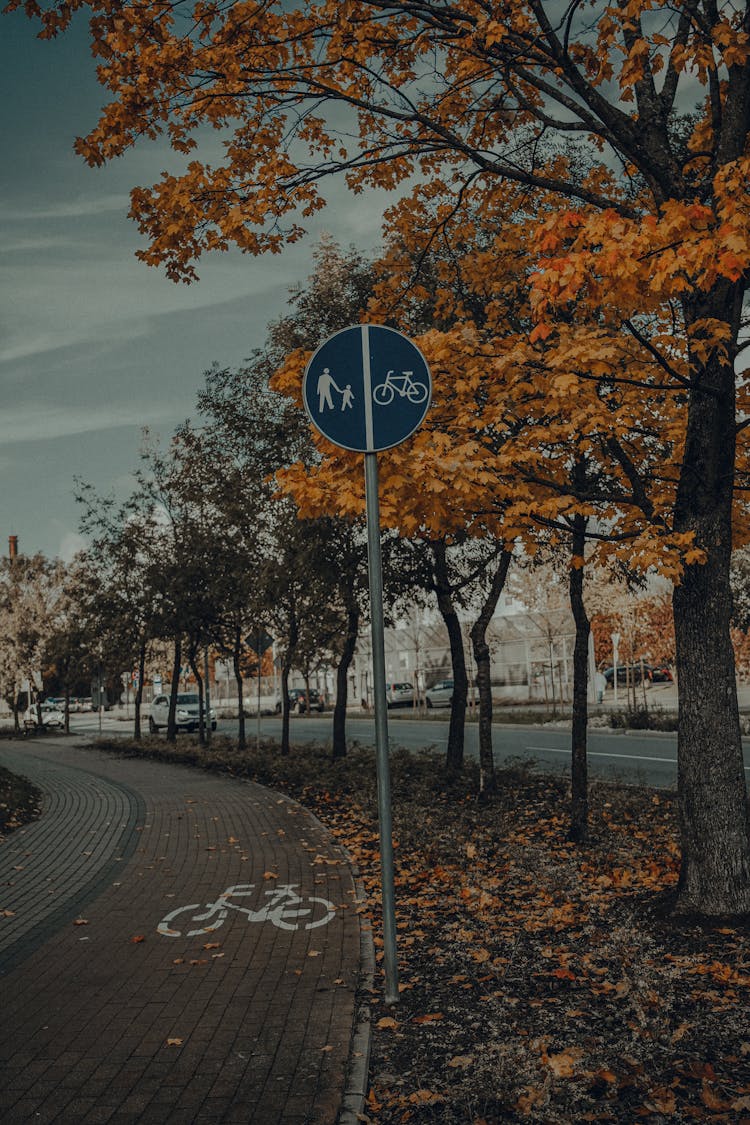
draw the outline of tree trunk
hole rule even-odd
[[[246,749],[246,733],[244,707],[243,679],[240,664],[240,660],[242,648],[242,636],[239,626],[236,630],[233,654],[233,668],[237,690],[238,708],[238,749],[242,750]]]
[[[198,662],[195,651],[191,648],[189,659],[190,667],[196,682],[198,691],[199,709],[199,724],[198,728],[199,742],[200,746],[205,746],[206,742],[205,709],[204,688],[203,679],[198,666]]]
[[[346,739],[346,715],[348,695],[348,672],[355,652],[360,622],[360,612],[355,603],[347,608],[347,626],[341,656],[336,669],[336,697],[333,716],[333,741],[332,756],[334,760],[345,757],[347,752]]]
[[[210,746],[212,734],[211,701],[210,676],[209,655],[207,645],[203,650],[204,674],[204,689],[203,696],[204,704],[205,728],[206,745]]]
[[[175,742],[177,730],[176,727],[176,705],[181,669],[181,637],[176,637],[174,644],[174,654],[170,690],[170,699],[168,715],[167,731],[166,735],[167,741]]]
[[[284,756],[288,755],[290,751],[290,715],[289,692],[289,677],[291,668],[289,664],[284,662],[281,668],[281,690],[282,724],[280,752]]]
[[[488,594],[482,606],[480,613],[471,630],[471,639],[477,670],[477,683],[479,698],[479,739],[480,795],[489,796],[497,791],[497,783],[492,746],[492,707],[490,651],[486,636],[487,630],[505,582],[513,552],[503,549]]]
[[[569,582],[570,603],[575,623],[575,638],[573,660],[573,701],[571,751],[571,810],[570,839],[579,843],[586,841],[588,834],[587,728],[588,716],[588,658],[590,625],[583,598],[584,556],[587,520],[585,516],[576,513],[573,520],[572,561]]]
[[[676,910],[718,916],[750,912],[750,845],[747,814],[747,795],[742,752],[733,651],[730,636],[731,593],[729,580],[735,447],[734,360],[715,353],[704,366],[696,359],[692,365],[693,389],[689,411],[685,446],[675,508],[675,531],[693,533],[695,546],[706,551],[706,563],[686,565],[682,581],[673,594],[679,697],[678,744],[678,795],[682,857]],[[735,292],[693,297],[685,315],[688,327],[702,317],[732,318],[738,323],[741,289],[735,286]]]
[[[286,649],[282,662],[281,673],[282,695],[282,733],[280,750],[282,755],[288,755],[290,751],[290,723],[289,700],[289,679],[296,652],[299,636],[299,626],[295,611],[290,613],[286,631],[287,639]]]
[[[450,774],[462,771],[464,761],[464,746],[465,722],[468,693],[468,679],[461,626],[452,597],[447,562],[445,540],[432,543],[432,551],[434,562],[435,585],[438,607],[448,632],[454,686],[452,695],[446,761],[446,768]]]
[[[673,595],[679,698],[678,742],[678,787],[682,856],[677,909],[711,915],[727,915],[750,911],[750,852],[748,838],[746,788],[739,721],[733,653],[729,633],[730,595],[725,570],[712,559],[704,565],[689,567]]]
[[[143,696],[143,690],[145,674],[146,648],[145,641],[140,644],[138,663],[138,686],[136,690],[135,701],[134,736],[134,741],[140,741],[142,736],[141,725],[141,711]]]

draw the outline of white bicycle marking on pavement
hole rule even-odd
[[[191,904],[179,907],[167,914],[158,925],[157,932],[166,937],[192,937],[212,933],[223,924],[231,910],[244,914],[248,922],[264,922],[269,921],[279,929],[291,931],[302,929],[308,930],[328,924],[335,915],[335,906],[326,899],[311,896],[304,899],[296,892],[297,884],[282,884],[264,893],[269,900],[256,911],[229,900],[233,897],[249,896],[255,889],[255,884],[238,884],[225,889],[215,901],[204,904]],[[183,931],[173,928],[171,924],[180,914],[192,913],[192,917],[186,922],[201,923],[199,927]]]

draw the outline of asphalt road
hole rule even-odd
[[[592,775],[669,788],[676,784],[677,742],[674,734],[603,732],[591,730],[588,737],[589,767]],[[564,773],[569,770],[570,748],[570,730],[561,727],[505,725],[493,725],[493,748],[496,765],[515,759],[533,762],[540,769]],[[391,714],[388,720],[389,739],[393,745],[414,749],[430,747],[441,753],[447,748],[448,721],[400,719]],[[329,734],[330,722],[323,717],[294,717],[291,736],[305,740],[319,740]],[[348,738],[364,745],[375,745],[374,721],[370,719],[350,718],[347,723]],[[465,749],[468,758],[478,758],[478,727],[467,723]],[[262,719],[261,731],[271,734],[281,730],[279,720]]]
[[[605,731],[591,728],[588,739],[589,769],[592,776],[668,788],[676,786],[677,768],[677,735],[669,733]],[[570,730],[566,727],[505,725],[498,723],[493,727],[493,745],[496,764],[501,765],[511,759],[531,760],[537,768],[564,773],[569,770],[570,746]],[[399,717],[396,711],[388,714],[389,739],[392,745],[412,749],[433,748],[439,754],[447,747],[448,716],[426,720]],[[303,742],[325,742],[331,738],[331,714],[304,716],[293,715],[291,719],[292,739]],[[350,715],[347,721],[348,740],[367,746],[375,743],[374,718]],[[72,733],[95,733],[98,728],[98,715],[76,715],[71,718]],[[110,713],[103,716],[103,731],[129,734],[132,725]],[[280,737],[281,719],[275,716],[262,716],[260,724],[261,736]],[[478,732],[476,724],[470,722],[466,729],[466,752],[469,757],[478,757]],[[246,733],[249,741],[255,737],[258,727],[256,717],[246,719]],[[236,733],[236,720],[219,721],[219,733]],[[750,740],[745,745],[745,770],[750,773]]]

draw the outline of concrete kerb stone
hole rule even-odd
[[[369,1087],[369,1079],[372,1033],[371,1008],[365,997],[373,992],[376,963],[373,936],[370,924],[366,924],[360,914],[360,978],[356,1020],[352,1031],[344,1095],[336,1125],[357,1125],[362,1119]],[[366,894],[360,871],[345,847],[341,849],[347,857],[354,881],[355,891],[354,904],[360,906],[366,902]],[[330,831],[307,809],[307,815],[318,821],[324,832]]]
[[[362,1120],[368,1091],[372,1034],[371,1008],[363,999],[358,1005],[356,1022],[353,1031],[351,1042],[346,1086],[337,1125],[355,1125]],[[374,947],[371,931],[363,926],[361,932],[361,991],[371,991],[374,983],[375,960]]]
[[[373,991],[376,965],[374,941],[371,926],[365,923],[360,914],[360,978],[356,1020],[352,1030],[344,1094],[336,1125],[357,1125],[361,1122],[369,1089],[369,1075],[372,1034],[371,1009],[365,997]],[[355,892],[354,904],[359,907],[366,902],[366,894],[360,871],[346,848],[339,843],[340,849],[346,857],[354,880]],[[308,817],[317,824],[322,832],[330,835],[330,830],[309,810],[300,805]],[[287,798],[292,805],[299,803]]]

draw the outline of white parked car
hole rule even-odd
[[[432,687],[426,689],[425,694],[426,704],[428,708],[432,707],[447,706],[451,706],[454,688],[454,681],[451,679],[436,682]]]
[[[43,728],[60,728],[64,727],[64,714],[56,704],[46,702],[41,705],[40,709]]]
[[[177,696],[175,722],[178,730],[196,731],[199,726],[199,693],[179,693]],[[169,695],[162,694],[155,697],[151,705],[151,710],[149,718],[149,730],[153,733],[168,726],[169,702]],[[210,713],[211,730],[216,730],[216,720],[215,711],[211,708]]]

